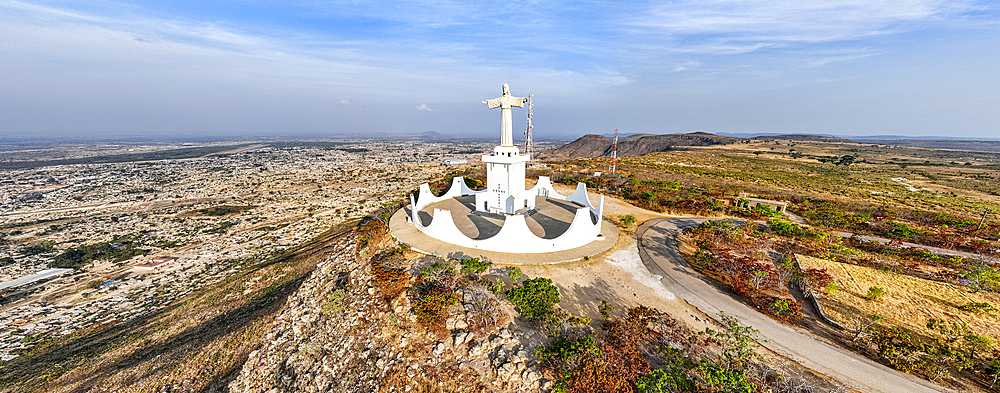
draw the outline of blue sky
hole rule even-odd
[[[234,0],[213,2],[69,1],[0,1],[0,141],[32,137],[241,136],[332,136],[345,134],[442,132],[457,135],[489,135],[497,132],[500,117],[479,102],[500,95],[500,84],[509,82],[513,95],[535,94],[535,137],[573,137],[588,133],[671,133],[701,131],[724,133],[815,133],[845,135],[924,135],[1000,138],[1000,3],[956,0],[679,1],[663,2],[420,1],[392,3]],[[515,109],[515,122],[523,122],[525,111]]]

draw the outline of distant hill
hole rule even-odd
[[[792,134],[788,135],[758,136],[750,139],[770,141],[777,140],[805,141],[812,142],[833,142],[846,143],[853,142],[852,140],[836,137],[820,135],[798,134]]]
[[[655,152],[672,151],[691,146],[708,146],[734,142],[743,138],[725,137],[703,132],[694,132],[696,133],[663,135],[643,134],[631,135],[627,137],[619,138],[618,149],[618,156],[636,156]],[[610,156],[612,151],[613,138],[599,135],[588,134],[566,145],[539,154],[539,159],[554,160]]]
[[[433,131],[428,131],[417,135],[414,139],[429,142],[449,141],[455,139],[452,136]]]
[[[1000,141],[993,141],[987,140],[983,141],[969,140],[931,140],[909,139],[858,139],[853,140],[860,143],[867,143],[914,147],[933,149],[960,150],[969,151],[992,152],[1000,152]]]

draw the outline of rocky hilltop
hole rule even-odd
[[[671,151],[690,146],[707,146],[730,143],[740,140],[743,138],[726,137],[703,132],[693,132],[695,133],[662,135],[642,134],[633,135],[619,139],[618,148],[618,156],[636,156],[656,152]],[[566,145],[542,153],[539,158],[545,160],[557,160],[598,157],[610,157],[612,152],[613,138],[599,135],[588,134]]]
[[[840,143],[853,143],[854,141],[847,139],[836,137],[822,135],[800,134],[791,134],[787,135],[778,135],[758,136],[750,139],[758,140],[771,141],[779,140],[790,141],[817,142]]]
[[[276,318],[262,345],[251,353],[240,374],[228,385],[231,392],[305,392],[440,391],[459,392],[478,391],[519,392],[544,390],[552,384],[543,378],[532,351],[543,337],[529,329],[520,329],[513,323],[514,309],[499,301],[494,293],[475,282],[467,282],[454,289],[460,300],[445,310],[441,326],[420,324],[403,287],[409,279],[407,271],[420,271],[430,265],[450,262],[401,250],[381,224],[374,222],[360,230],[358,235],[340,242],[336,251],[318,266]]]

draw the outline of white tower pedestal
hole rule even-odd
[[[491,155],[483,156],[482,160],[487,164],[487,188],[486,192],[476,194],[476,210],[489,213],[513,215],[522,213],[535,207],[535,193],[525,190],[525,172],[526,162],[530,160],[530,155],[521,155],[517,146],[497,146]]]

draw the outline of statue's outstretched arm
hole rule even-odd
[[[488,104],[490,109],[494,109],[501,106],[501,98],[494,98],[496,99],[486,100],[482,101],[483,104]]]

